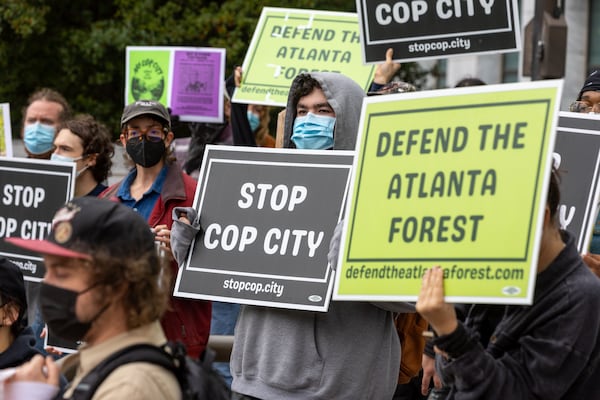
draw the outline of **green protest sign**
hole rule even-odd
[[[279,106],[285,106],[291,82],[299,74],[304,72],[329,71],[342,73],[353,79],[367,91],[374,75],[374,66],[365,66],[362,62],[358,18],[355,13],[349,13],[277,8],[264,7],[243,63],[243,75],[241,85],[234,93],[233,102],[254,103]]]
[[[158,49],[154,47],[134,47],[128,49],[126,55],[126,80],[125,91],[126,105],[138,100],[151,100],[158,101],[163,104],[168,104],[168,93],[167,88],[169,77],[170,56],[171,52],[168,48]]]
[[[445,270],[445,289],[449,301],[525,304],[532,302],[540,235],[553,149],[561,81],[544,81],[531,83],[499,85],[372,97],[364,101],[351,190],[351,202],[347,211],[334,298],[340,300],[416,300],[425,269],[438,265]]]

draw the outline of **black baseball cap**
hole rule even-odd
[[[59,209],[54,216],[50,233],[44,240],[36,240],[11,237],[4,240],[14,245],[42,254],[91,260],[95,251],[105,249],[117,257],[129,257],[138,255],[154,249],[154,236],[144,218],[130,208],[116,201],[87,196],[83,196],[72,200]]]
[[[151,100],[139,100],[128,105],[124,108],[121,120],[121,126],[123,126],[131,120],[137,117],[145,115],[153,116],[158,118],[165,123],[168,128],[171,129],[171,119],[168,110],[159,102]]]

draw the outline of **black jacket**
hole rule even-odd
[[[504,313],[490,337],[480,337],[486,320],[483,316],[487,307],[479,305],[472,308],[465,322],[452,334],[436,338],[434,344],[450,355],[449,359],[438,357],[438,370],[445,384],[452,387],[447,399],[545,399],[600,399],[600,312],[600,281],[585,265],[576,249],[573,236],[563,231],[563,236],[566,246],[549,267],[537,275],[533,306],[506,306]],[[485,351],[481,342],[488,344]]]

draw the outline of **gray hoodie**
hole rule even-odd
[[[364,302],[333,302],[325,313],[252,306],[243,306],[236,325],[234,345],[231,357],[232,389],[236,392],[266,400],[317,400],[347,399],[368,400],[384,400],[391,399],[396,388],[400,363],[400,344],[393,322],[393,313],[382,308],[387,304],[376,305]],[[354,149],[364,91],[353,81],[343,75],[332,73],[314,73],[310,75],[319,82],[336,116],[334,132],[334,149]],[[284,147],[291,147],[290,138],[296,111],[289,99],[284,130]],[[409,305],[398,303],[394,305],[397,311],[413,311]],[[290,92],[294,91],[297,81],[293,81]]]

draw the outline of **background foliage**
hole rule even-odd
[[[214,1],[192,0],[3,0],[0,4],[0,73],[3,79],[0,89],[0,102],[10,102],[14,136],[18,136],[21,128],[22,109],[29,95],[38,88],[51,87],[62,93],[76,112],[88,112],[108,125],[116,138],[118,131],[118,123],[123,106],[126,46],[193,46],[226,48],[227,76],[235,65],[241,64],[263,6],[355,12],[355,0],[314,0],[258,1],[240,0]],[[419,84],[424,74],[415,63],[403,65],[400,77],[404,80]]]

